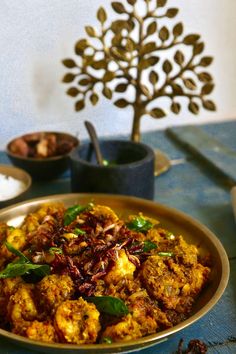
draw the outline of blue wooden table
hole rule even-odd
[[[213,309],[204,317],[191,326],[172,336],[168,340],[153,347],[138,352],[142,354],[167,354],[176,352],[180,338],[183,338],[186,345],[192,339],[197,338],[205,342],[208,346],[208,353],[213,354],[217,353],[222,354],[236,353],[236,226],[230,200],[230,190],[232,185],[225,176],[212,168],[192,153],[183,148],[168,137],[164,131],[156,131],[144,134],[142,140],[151,146],[162,150],[172,159],[186,159],[184,163],[172,166],[170,170],[156,178],[155,185],[155,201],[184,211],[205,225],[216,234],[224,246],[229,257],[231,270],[229,283],[225,292],[221,299]],[[217,139],[227,147],[236,151],[236,121],[226,123],[212,124],[200,126],[205,132]],[[70,192],[69,173],[59,179],[48,183],[33,182],[29,198]],[[0,338],[0,354],[32,354],[36,353]],[[0,152],[0,163],[9,163],[5,154]]]

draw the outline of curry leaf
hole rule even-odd
[[[101,343],[111,344],[113,341],[111,337],[104,337],[101,339]]]
[[[157,247],[157,245],[151,241],[147,240],[148,241],[144,241],[143,253],[144,252],[148,252],[152,250],[152,249],[156,249]]]
[[[153,225],[149,220],[142,218],[144,217],[139,216],[137,217],[136,217],[128,223],[127,222],[127,227],[131,230],[141,232],[145,232],[152,228],[153,226]]]
[[[35,271],[35,273],[39,276],[44,276],[50,273],[50,267],[47,265],[41,265],[30,263],[9,263],[5,269],[0,272],[0,279],[3,278],[10,278],[20,276],[28,273],[31,271]]]
[[[173,252],[158,252],[158,255],[162,257],[172,257],[174,255]]]
[[[56,254],[63,254],[63,250],[61,248],[57,247],[50,247],[49,249],[49,253],[53,255]]]
[[[7,246],[8,251],[9,251],[14,254],[20,258],[21,263],[25,263],[29,262],[29,259],[21,252],[15,248],[10,243],[6,241],[5,244],[6,248]]]
[[[122,316],[128,314],[129,312],[128,308],[122,300],[118,298],[109,296],[99,296],[97,297],[88,297],[87,296],[86,301],[94,303],[98,310],[101,312],[111,315],[118,316]]]
[[[19,259],[15,260],[11,263],[8,264],[5,269],[0,272],[0,279],[3,278],[10,278],[20,276],[32,272],[35,274],[39,277],[43,277],[46,275],[50,274],[50,266],[45,264],[44,265],[34,264],[21,252],[18,250],[14,248],[14,246],[7,242],[5,242],[5,244],[8,250],[12,253],[19,257]]]
[[[83,212],[90,209],[92,206],[91,202],[90,204],[86,205],[87,206],[76,205],[68,208],[65,213],[64,216],[64,225],[67,226],[73,221],[76,219],[77,215],[78,215]]]
[[[80,235],[87,233],[83,230],[79,228],[75,228],[73,232],[75,233],[73,234]]]

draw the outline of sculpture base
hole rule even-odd
[[[155,149],[154,154],[155,152],[155,158],[154,175],[157,176],[158,176],[167,171],[168,171],[171,166],[171,164],[170,160],[167,155],[160,150],[159,149]]]

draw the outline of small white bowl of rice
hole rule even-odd
[[[27,172],[22,169],[14,167],[10,165],[6,165],[0,164],[0,208],[2,208],[14,204],[23,200],[26,196],[31,186],[32,181],[30,176]]]

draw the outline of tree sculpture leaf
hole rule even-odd
[[[171,110],[173,113],[178,114],[180,111],[181,107],[179,103],[177,102],[172,102],[171,106]]]
[[[64,59],[62,62],[65,67],[69,68],[73,68],[77,67],[77,66],[74,60],[72,59]]]
[[[184,84],[186,87],[187,88],[190,90],[195,90],[197,87],[195,81],[191,78],[184,78],[183,80]]]
[[[205,84],[202,88],[201,91],[202,96],[203,95],[207,95],[209,94],[213,91],[214,87],[214,84],[210,83]]]
[[[203,57],[200,61],[199,66],[206,67],[210,65],[212,63],[213,59],[212,57]]]
[[[152,70],[149,75],[149,79],[152,84],[155,85],[158,81],[158,74],[154,71]]]
[[[180,36],[183,32],[183,25],[182,23],[178,23],[174,26],[173,31],[173,35],[176,37]]]
[[[102,92],[105,97],[109,99],[113,98],[112,97],[112,90],[110,88],[106,87],[104,87]]]
[[[207,83],[212,81],[213,80],[211,75],[209,73],[205,72],[202,72],[197,75],[199,80],[202,82]]]
[[[196,43],[193,48],[193,54],[196,55],[201,54],[203,52],[204,48],[204,43],[202,42],[198,42],[200,43]]]
[[[80,80],[79,81],[79,85],[84,86],[85,86],[89,85],[91,81],[89,79],[85,78],[84,78]]]
[[[127,107],[130,103],[124,99],[120,99],[114,102],[114,103],[117,107],[122,108],[123,108]]]
[[[127,13],[127,12],[123,4],[119,2],[112,2],[112,4],[111,4],[114,11],[119,14],[126,13]]]
[[[169,60],[165,60],[163,64],[163,71],[167,74],[169,74],[172,70],[172,65],[170,61]]]
[[[85,106],[84,100],[80,100],[76,102],[75,105],[75,111],[77,111],[77,112],[83,109]]]
[[[96,33],[95,29],[91,26],[86,26],[85,29],[87,34],[91,37],[96,37]]]
[[[123,93],[121,92],[125,92],[128,86],[128,84],[124,83],[120,83],[122,84],[118,84],[115,88],[115,91],[118,92]]]
[[[82,39],[78,41],[75,46],[75,53],[78,55],[82,55],[84,51],[88,46],[88,43],[86,39]]]
[[[176,8],[169,8],[166,13],[166,15],[168,18],[172,18],[176,16],[178,12],[178,9]]]
[[[107,19],[107,15],[105,9],[102,7],[101,6],[98,10],[97,15],[98,20],[103,24]]]
[[[150,111],[150,115],[154,118],[162,118],[166,116],[166,113],[160,108],[155,108]]]
[[[62,80],[64,83],[70,83],[74,80],[77,75],[70,73],[66,73],[68,74],[65,74]]]
[[[201,37],[197,34],[192,34],[188,35],[184,38],[183,43],[187,45],[191,45],[195,44],[195,42]]]
[[[90,97],[90,100],[93,106],[94,104],[94,107],[97,103],[99,99],[98,95],[96,93],[92,93]]]
[[[150,23],[147,28],[147,35],[149,35],[149,36],[153,34],[157,31],[157,23],[154,21]]]
[[[145,59],[142,59],[139,64],[139,69],[142,70],[146,69],[153,66],[158,63],[159,59],[159,57],[153,57],[155,56]]]
[[[135,4],[137,0],[127,0],[127,2],[131,5],[135,5]]]
[[[182,95],[183,95],[183,88],[178,84],[171,82],[171,86],[173,91],[173,93],[175,96]]]
[[[156,43],[154,42],[150,42],[144,45],[143,46],[140,51],[142,55],[143,54],[148,54],[156,50],[157,48]]]
[[[157,3],[157,7],[164,7],[166,5],[167,1],[168,0],[157,0],[156,3]]]
[[[216,110],[216,106],[214,102],[210,100],[204,100],[203,103],[203,107],[208,110],[210,111],[214,111]]]
[[[191,101],[188,106],[190,112],[192,112],[194,114],[198,114],[199,110],[199,106],[196,102],[192,101]]]
[[[179,49],[175,54],[174,56],[174,60],[177,64],[181,66],[184,62],[184,55]]]
[[[67,90],[67,95],[71,96],[72,97],[76,97],[80,92],[76,87],[72,87]]]
[[[166,28],[165,26],[161,28],[159,32],[159,38],[163,41],[164,41],[168,40],[169,36],[169,29],[168,31],[167,26]]]

